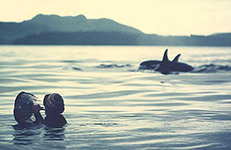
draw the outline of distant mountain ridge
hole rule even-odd
[[[143,33],[139,30],[135,28],[120,24],[112,20],[104,18],[98,19],[87,19],[84,15],[72,16],[61,17],[57,15],[47,15],[40,14],[29,20],[22,23],[29,24],[37,24],[48,27],[53,31],[66,32],[77,32],[82,31],[80,32],[93,31],[113,32],[118,32],[137,33]]]
[[[87,19],[84,15],[61,17],[57,15],[46,15],[40,14],[30,19],[32,20],[27,20],[19,23],[11,22],[0,22],[0,44],[10,44],[15,40],[19,38],[21,38],[34,34],[39,34],[49,32],[90,32],[88,31],[113,32],[134,33],[138,34],[142,33],[141,31],[132,27],[126,26],[109,19],[104,18],[100,19]]]
[[[17,23],[13,22],[0,22],[0,44],[14,44],[37,45],[156,45],[179,46],[231,46],[231,33],[217,33],[207,36],[200,35],[182,36],[164,36],[153,34],[146,34],[139,30],[135,28],[125,25],[119,23],[110,19],[103,18],[99,19],[87,19],[84,15],[72,16],[67,16],[63,17],[56,15],[47,15],[39,14],[32,18],[32,19]]]

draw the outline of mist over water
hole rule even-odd
[[[231,149],[231,69],[231,47],[125,47],[101,46],[97,47],[79,46],[0,46],[0,53],[0,132],[0,149],[119,149],[215,149]],[[34,94],[42,101],[44,95],[48,93],[57,92],[61,94],[65,101],[65,110],[64,115],[68,123],[64,128],[51,128],[43,127],[21,130],[16,130],[11,126],[16,124],[13,115],[13,106],[16,95],[21,91],[26,91]],[[181,53],[180,62],[185,62],[195,67],[196,72],[164,75],[158,72],[138,70],[139,64],[146,60],[162,60],[165,48],[169,48],[169,59],[172,60],[177,54]]]

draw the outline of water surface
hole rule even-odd
[[[0,46],[0,53],[0,133],[0,149],[85,149],[89,150],[102,149],[138,149],[231,149],[231,69],[231,47],[169,47],[169,58],[173,59],[178,53],[182,54],[180,60],[193,66],[200,71],[189,73],[163,75],[157,72],[136,70],[141,62],[147,60],[161,60],[165,47],[113,47],[107,46],[103,47],[59,46]],[[21,90],[33,93],[42,100],[45,93],[58,92],[64,97],[66,110],[64,114],[69,124],[62,128],[50,128],[44,127],[21,130],[16,130],[11,126],[16,124],[13,115],[13,106],[15,97]]]

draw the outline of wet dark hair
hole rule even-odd
[[[23,91],[21,92],[17,95],[17,96],[15,100],[14,107],[14,116],[15,120],[19,123],[25,123],[29,121],[30,122],[32,121],[31,118],[33,111],[32,112],[32,107],[37,98],[36,98],[34,94],[28,93]]]
[[[60,94],[54,93],[50,94],[47,94],[44,96],[43,103],[45,107],[45,110],[46,114],[50,114],[54,115],[61,114],[64,110],[64,101]],[[50,100],[51,102],[54,106],[55,107],[50,107],[48,106],[46,101],[48,100],[49,96],[52,96],[50,95],[55,95],[51,98],[54,98]]]

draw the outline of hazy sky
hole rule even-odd
[[[120,23],[135,27],[146,33],[154,33],[164,35],[180,35],[201,34],[206,35],[217,32],[231,32],[231,0],[1,0],[0,7],[0,21],[17,21],[17,22],[30,19],[39,13],[46,14],[57,14],[63,16],[75,16],[83,13],[88,19],[106,18],[110,18]]]

